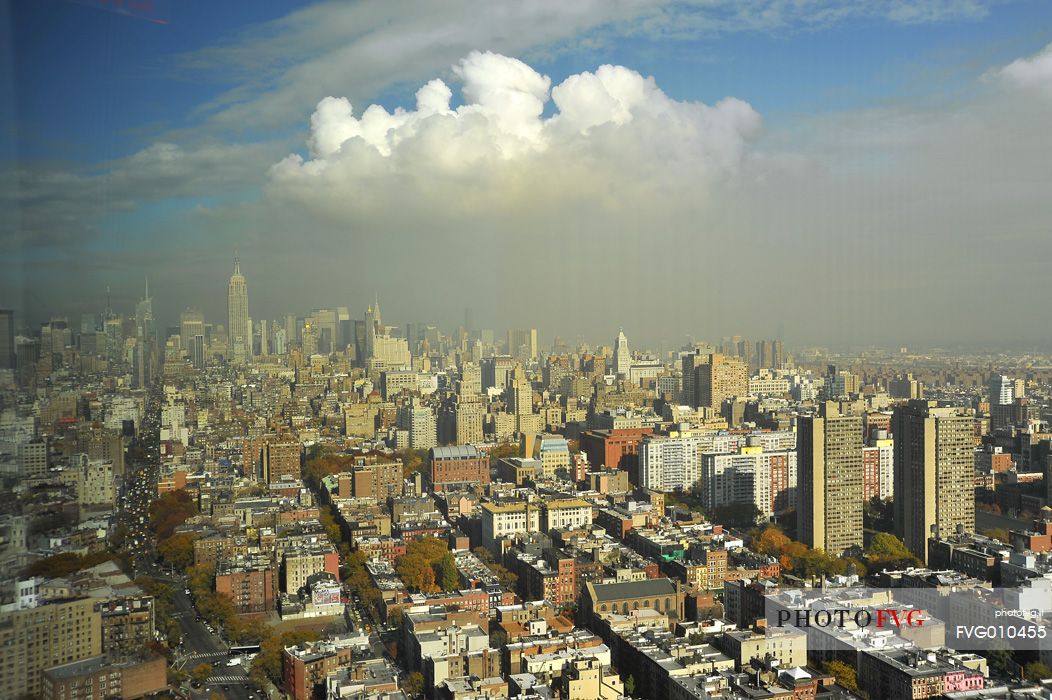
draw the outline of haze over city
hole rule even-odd
[[[1052,251],[1048,124],[1052,119],[1052,53],[1047,5],[947,0],[916,2],[539,3],[527,7],[463,2],[409,8],[393,3],[322,3],[289,10],[283,2],[219,7],[204,3],[158,3],[133,13],[57,1],[9,4],[5,17],[11,52],[5,90],[3,265],[0,299],[28,319],[102,310],[108,285],[115,307],[131,308],[148,274],[159,319],[173,322],[186,305],[221,318],[225,283],[236,251],[252,283],[254,317],[335,305],[363,307],[379,293],[391,318],[456,324],[465,305],[473,307],[481,326],[540,325],[546,336],[596,340],[625,324],[643,344],[676,348],[686,335],[775,334],[799,344],[1049,346],[1052,330],[1005,306],[1043,298]]]

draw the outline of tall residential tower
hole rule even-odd
[[[835,402],[825,402],[819,415],[801,417],[798,426],[798,539],[810,547],[823,549],[837,557],[850,547],[863,545],[863,419],[861,415],[843,415]]]
[[[948,537],[960,527],[967,532],[975,532],[975,454],[974,419],[967,409],[952,407],[939,407],[935,401],[917,399],[895,409],[891,426],[894,437],[894,520],[896,532],[915,555],[926,563],[929,536]]]

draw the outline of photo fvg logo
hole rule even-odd
[[[910,627],[922,627],[926,619],[924,611],[912,608],[878,608],[873,611],[866,609],[835,608],[818,610],[800,609],[795,610],[783,609],[777,611],[777,626],[812,627],[826,628],[833,627],[844,627],[849,622],[853,622],[856,627],[873,627],[877,629],[884,629]]]

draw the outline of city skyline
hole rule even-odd
[[[112,288],[115,305],[133,304],[144,271],[154,280],[158,317],[171,318],[190,305],[214,317],[222,311],[222,284],[234,249],[254,278],[253,304],[268,313],[346,303],[381,292],[394,316],[453,324],[467,305],[488,325],[541,325],[518,291],[546,310],[549,335],[598,337],[622,323],[644,344],[673,343],[668,327],[703,337],[735,332],[759,337],[782,325],[787,342],[826,345],[1052,345],[1052,331],[998,310],[1006,297],[1039,298],[1050,252],[1046,122],[1052,117],[1052,52],[1045,4],[944,0],[924,3],[823,3],[770,7],[766,3],[538,5],[516,10],[462,3],[416,15],[393,6],[316,4],[291,10],[263,5],[236,14],[192,3],[163,9],[165,17],[122,15],[75,3],[13,4],[9,16],[15,50],[5,119],[11,126],[0,152],[9,181],[0,305],[36,319],[100,308],[103,289]],[[54,99],[65,90],[81,109],[61,110]],[[990,265],[994,250],[1009,252],[1013,264]],[[40,49],[60,40],[65,48],[61,59]],[[115,53],[97,50],[102,36]]]

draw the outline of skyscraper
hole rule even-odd
[[[157,339],[156,326],[152,308],[152,298],[149,291],[148,279],[146,279],[144,296],[136,306],[136,329],[139,346],[136,350],[136,375],[139,387],[148,386],[156,372],[157,364]]]
[[[511,412],[518,416],[526,415],[532,413],[533,405],[533,397],[532,386],[526,375],[525,371],[521,365],[516,365],[508,375],[506,391],[507,395],[507,405]]]
[[[892,419],[892,432],[894,436],[894,520],[897,532],[911,551],[923,561],[927,562],[927,540],[931,536],[945,537],[954,533],[959,526],[969,533],[975,530],[974,437],[974,419],[964,408],[940,407],[933,401],[917,399],[895,409]]]
[[[528,329],[508,329],[507,336],[508,354],[523,362],[527,362],[538,358],[538,351],[537,328],[530,328]]]
[[[188,308],[180,314],[180,330],[181,346],[188,356],[192,356],[192,345],[194,337],[199,335],[204,336],[204,319],[203,315],[199,310],[192,308]]]
[[[13,369],[16,363],[15,348],[14,317],[14,310],[0,309],[0,369]]]
[[[706,362],[695,365],[694,389],[696,406],[709,408],[719,412],[725,399],[737,396],[745,396],[748,392],[748,365],[740,358],[727,356],[717,353],[709,354]]]
[[[622,329],[619,329],[615,344],[614,363],[614,371],[617,376],[621,376],[628,378],[631,368],[632,358],[627,338]]]
[[[437,429],[436,416],[431,408],[413,399],[409,405],[404,406],[400,409],[398,422],[400,427],[409,431],[410,447],[414,449],[429,449],[437,446]]]
[[[206,365],[205,356],[205,342],[203,334],[196,334],[191,339],[188,354],[192,361],[193,365],[196,369],[204,369]]]
[[[834,402],[825,402],[819,415],[800,417],[798,428],[798,540],[811,547],[821,548],[834,555],[839,555],[849,548],[863,545],[863,419],[861,415],[842,415]]]
[[[242,363],[247,362],[251,355],[251,348],[252,334],[249,324],[248,307],[248,297],[246,281],[240,270],[239,258],[235,258],[234,271],[230,278],[228,286],[228,334],[230,355],[233,362]]]
[[[260,336],[260,355],[265,356],[270,355],[270,348],[268,324],[267,320],[264,319],[259,322]]]
[[[1011,404],[1015,397],[1014,394],[1015,382],[1009,377],[1002,375],[995,375],[990,378],[988,387],[989,391],[988,397],[991,406]]]
[[[692,406],[697,406],[695,383],[695,370],[699,365],[707,360],[708,354],[702,353],[699,348],[694,348],[692,351],[681,354],[682,394],[682,402],[687,405]]]
[[[784,363],[784,351],[782,342],[779,340],[763,340],[756,343],[756,358],[758,368],[781,368]]]

